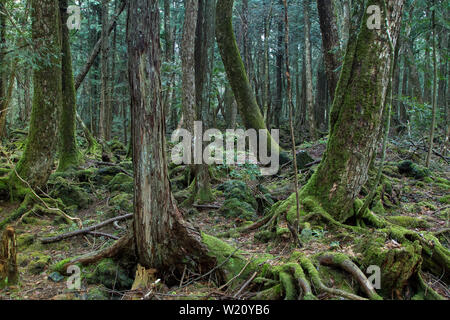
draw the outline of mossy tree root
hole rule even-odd
[[[371,300],[383,300],[376,292],[372,285],[362,271],[344,254],[332,252],[328,252],[320,255],[318,259],[320,264],[339,267],[351,274],[358,282],[363,290],[366,294]]]

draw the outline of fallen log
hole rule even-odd
[[[53,237],[45,238],[41,239],[41,243],[46,244],[57,242],[62,240],[81,235],[88,234],[97,230],[109,224],[113,223],[117,221],[125,220],[129,219],[133,217],[133,214],[129,214],[121,216],[113,218],[112,218],[96,225],[86,228],[63,234]]]

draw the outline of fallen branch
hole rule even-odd
[[[116,236],[115,236],[107,233],[92,231],[88,233],[88,234],[99,237],[104,237],[109,238],[115,240],[119,240],[120,238]]]
[[[63,234],[53,237],[41,239],[42,244],[47,244],[56,242],[69,238],[81,235],[90,233],[116,221],[119,221],[129,219],[133,217],[133,214],[129,214],[121,216],[113,218],[112,218],[96,225],[86,228],[67,233]]]

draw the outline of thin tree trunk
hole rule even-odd
[[[66,22],[68,18],[67,10],[68,0],[59,0],[61,16],[62,51],[62,108],[59,129],[59,135],[60,139],[59,148],[59,165],[58,170],[63,171],[72,166],[76,166],[80,160],[80,154],[78,150],[76,139],[76,90],[75,92],[72,64],[72,58],[70,46],[69,31]]]
[[[316,140],[317,138],[316,124],[315,117],[313,96],[312,69],[312,63],[310,29],[310,19],[309,15],[310,7],[310,0],[303,0],[304,14],[304,18],[305,46],[305,60],[306,88],[306,108],[308,120],[308,129],[311,140]]]
[[[436,32],[436,28],[435,13],[436,7],[432,12],[432,27],[433,33],[432,37],[433,57],[433,83],[432,106],[432,122],[430,132],[429,149],[426,160],[426,166],[429,167],[433,150],[433,146],[435,131],[436,124],[437,102],[437,86],[438,72],[437,63]],[[433,7],[435,4],[435,0],[433,0]]]

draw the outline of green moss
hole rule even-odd
[[[260,241],[258,242],[266,243],[270,241],[271,240],[275,239],[276,235],[275,233],[268,230],[264,230],[257,232],[254,236],[255,240]]]
[[[89,194],[83,189],[78,186],[73,184],[66,180],[61,177],[58,177],[50,182],[52,190],[51,189],[50,196],[56,199],[61,199],[66,206],[71,206],[76,205],[80,209],[84,209],[88,207],[91,202]]]
[[[445,195],[447,196],[444,196],[440,198],[439,197],[439,202],[443,203],[444,204],[450,204],[450,195]]]
[[[119,192],[123,192],[131,194],[133,193],[134,186],[134,182],[133,178],[123,173],[119,173],[112,179],[108,185],[109,190],[112,192],[118,191]]]
[[[47,265],[51,262],[51,257],[47,255],[37,252],[26,253],[27,257],[22,261],[21,262],[23,263],[27,263],[27,271],[35,275],[42,273]]]
[[[367,237],[359,242],[356,249],[362,254],[361,264],[363,270],[367,269],[370,265],[375,265],[381,267],[381,287],[380,294],[385,298],[391,299],[395,292],[402,292],[407,284],[409,279],[413,276],[420,266],[422,262],[422,256],[421,258],[422,248],[417,240],[413,243],[405,239],[405,229],[392,227],[386,230],[391,238],[397,240],[402,246],[391,248],[385,245],[391,241],[387,236],[380,233],[371,237]]]
[[[100,286],[101,287],[97,287],[90,289],[87,295],[87,300],[94,300],[98,301],[103,300],[108,300],[108,295],[106,290],[105,289],[107,288],[104,288]]]
[[[93,271],[86,274],[85,278],[89,284],[102,284],[109,289],[126,290],[130,289],[133,283],[133,280],[123,268],[113,260],[108,258],[100,261],[95,267]]]
[[[243,219],[252,220],[256,218],[256,211],[251,205],[246,202],[241,201],[235,198],[225,200],[219,211],[222,214],[227,217],[234,218],[239,218]]]
[[[298,296],[294,283],[293,277],[288,273],[283,271],[282,270],[279,274],[280,281],[282,288],[283,295],[285,296],[285,300],[297,300]]]
[[[420,211],[420,208],[424,207],[429,209],[432,210],[437,210],[437,207],[433,204],[429,202],[425,201],[422,201],[416,204],[416,209],[417,207]]]
[[[34,243],[35,239],[35,235],[27,233],[26,233],[18,236],[17,236],[16,240],[17,246],[19,250],[22,250],[27,247]]]
[[[407,216],[389,216],[391,217],[387,217],[387,220],[397,225],[408,228],[427,228],[430,226],[429,225],[425,220],[418,218]]]
[[[442,190],[443,191],[448,191],[450,190],[450,186],[448,184],[440,183],[435,183],[434,186]]]
[[[133,212],[133,196],[132,194],[124,193],[120,193],[111,199],[109,204],[114,207],[116,207],[127,212]]]
[[[426,168],[416,164],[410,160],[406,160],[399,163],[398,166],[399,173],[412,177],[416,179],[424,179],[425,177],[429,177],[431,173],[429,169]]]

